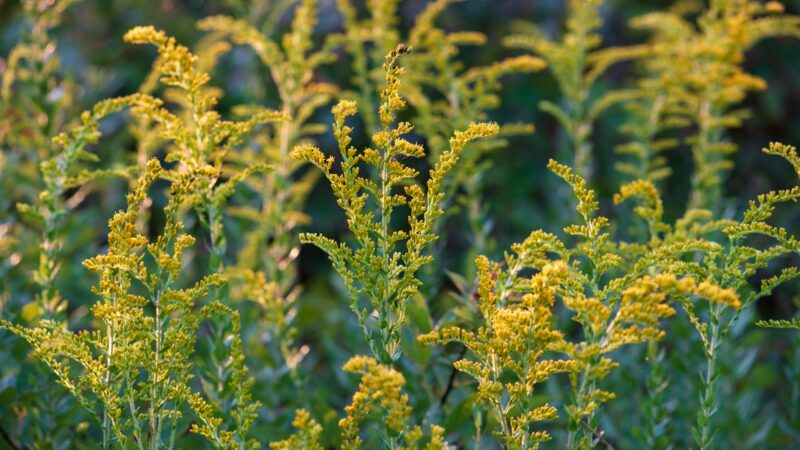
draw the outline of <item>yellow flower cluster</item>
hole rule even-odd
[[[556,418],[557,412],[553,405],[534,403],[534,386],[548,379],[553,374],[578,370],[577,362],[567,359],[548,359],[548,352],[563,353],[568,347],[561,332],[554,328],[552,313],[557,289],[570,273],[562,260],[545,264],[537,274],[527,280],[516,279],[523,265],[512,265],[507,272],[483,256],[475,260],[478,268],[478,283],[479,307],[484,323],[476,332],[453,326],[436,330],[418,337],[419,342],[430,344],[435,343],[459,342],[469,349],[474,358],[457,360],[454,365],[457,369],[470,375],[478,381],[478,401],[489,407],[501,428],[496,434],[506,447],[512,449],[537,449],[540,442],[551,439],[547,431],[531,431],[531,424]],[[509,297],[510,286],[524,284],[527,289],[516,289],[514,298]],[[518,254],[518,261],[528,261],[528,254]]]
[[[182,266],[182,251],[194,243],[193,237],[183,234],[177,206],[186,201],[185,185],[173,188],[169,205],[165,208],[166,222],[163,233],[152,243],[136,230],[136,220],[150,186],[163,172],[157,160],[151,160],[128,198],[128,209],[118,212],[109,222],[108,253],[85,260],[85,266],[101,276],[94,291],[102,299],[92,307],[92,314],[104,325],[99,331],[71,333],[55,323],[45,321],[39,328],[27,328],[3,322],[4,326],[28,341],[38,356],[51,367],[60,382],[91,412],[97,402],[102,409],[103,446],[107,448],[113,441],[124,445],[130,441],[155,445],[171,425],[168,438],[174,441],[176,421],[181,417],[184,402],[190,402],[205,423],[195,430],[207,435],[222,422],[212,416],[211,407],[197,394],[192,394],[187,384],[193,376],[191,359],[199,323],[215,314],[232,312],[217,302],[198,309],[197,302],[223,281],[216,273],[204,278],[191,287],[183,289],[174,287]],[[240,341],[235,337],[231,350],[234,381],[241,386],[238,420],[245,430],[252,422],[255,403],[250,403]],[[146,296],[134,294],[134,283],[145,288]],[[153,258],[156,267],[150,268],[145,262],[146,254]],[[238,316],[233,313],[234,331],[239,333]],[[221,442],[233,440],[223,434]]]
[[[622,346],[645,343],[661,339],[664,335],[659,322],[676,314],[674,304],[688,305],[701,298],[715,307],[737,309],[742,303],[736,290],[714,280],[710,274],[682,261],[683,255],[702,251],[718,256],[723,249],[718,244],[704,240],[691,241],[662,222],[663,207],[657,190],[650,181],[636,181],[623,186],[614,201],[620,202],[633,197],[641,198],[643,204],[634,211],[650,224],[651,238],[642,251],[635,246],[616,247],[605,230],[610,221],[596,214],[599,206],[596,194],[584,179],[567,166],[551,161],[548,167],[571,186],[577,201],[577,210],[582,223],[565,227],[565,233],[581,238],[572,248],[544,231],[535,231],[524,241],[513,246],[503,265],[490,262],[485,256],[476,259],[478,307],[484,324],[475,331],[456,326],[445,327],[420,336],[422,343],[459,342],[469,350],[473,357],[457,361],[454,367],[477,379],[479,400],[491,409],[500,428],[497,435],[509,448],[535,448],[538,442],[550,437],[546,431],[531,432],[529,425],[534,421],[553,418],[556,411],[550,405],[530,405],[534,385],[559,372],[568,372],[574,395],[566,409],[571,424],[566,447],[573,449],[582,448],[595,436],[595,418],[602,404],[614,398],[614,393],[601,389],[598,384],[619,364],[607,356]],[[582,341],[570,342],[554,326],[551,313],[557,301],[574,313],[573,318],[583,329]],[[519,276],[527,270],[534,270],[533,277]],[[552,354],[562,354],[561,358],[553,360]]]
[[[390,367],[380,364],[368,356],[353,356],[343,367],[343,371],[362,375],[360,383],[350,402],[345,408],[345,417],[339,421],[342,437],[341,449],[354,450],[362,448],[363,441],[359,435],[362,422],[377,410],[383,411],[381,421],[387,433],[386,437],[389,448],[409,450],[415,449],[434,450],[441,450],[447,447],[443,435],[444,430],[437,426],[431,426],[431,436],[427,444],[422,445],[423,432],[420,426],[409,426],[408,421],[412,409],[408,404],[408,397],[401,392],[405,382],[403,375]]]
[[[308,450],[323,450],[323,446],[319,444],[319,437],[322,432],[322,427],[315,421],[311,417],[308,411],[301,409],[296,412],[292,425],[296,432],[286,440],[278,441],[270,443],[271,450],[293,450],[297,449]]]
[[[189,114],[172,113],[162,100],[143,93],[102,101],[81,116],[81,123],[68,133],[57,135],[52,142],[64,150],[42,164],[42,173],[48,189],[40,207],[22,206],[22,210],[41,215],[47,235],[52,236],[60,210],[64,209],[62,193],[106,172],[77,171],[79,161],[95,162],[96,158],[84,148],[100,139],[99,120],[128,106],[132,114],[156,124],[152,132],[160,139],[172,142],[167,159],[181,162],[166,172],[155,158],[143,164],[141,176],[128,195],[128,209],[115,214],[109,222],[108,252],[85,260],[84,265],[101,276],[94,291],[102,300],[90,309],[103,328],[91,333],[69,333],[54,321],[44,320],[37,329],[3,324],[28,341],[55,372],[59,381],[92,413],[100,405],[104,449],[117,442],[124,446],[129,440],[154,446],[166,439],[172,445],[187,401],[201,421],[194,430],[221,446],[250,445],[245,434],[253,421],[258,404],[251,401],[242,347],[238,314],[217,300],[202,307],[197,303],[219,289],[224,280],[213,263],[211,273],[189,288],[177,289],[185,250],[193,245],[196,238],[183,232],[182,214],[188,204],[208,214],[208,223],[216,249],[224,248],[221,225],[223,201],[233,192],[233,185],[261,167],[249,167],[229,177],[225,183],[218,183],[226,150],[259,123],[282,118],[280,114],[261,112],[242,122],[224,122],[211,108],[216,100],[203,88],[209,76],[197,68],[198,58],[165,34],[150,27],[137,27],[125,35],[128,42],[153,44],[159,48],[160,59],[156,67],[166,85],[183,90],[189,105]],[[194,343],[200,322],[222,316],[229,320],[234,338],[229,347],[230,357],[225,370],[233,399],[229,425],[214,416],[218,411],[199,394],[193,394],[187,383],[193,378]],[[159,177],[171,181],[163,231],[154,241],[147,240],[138,227],[142,204],[149,203],[148,188]],[[58,297],[50,294],[46,273],[42,304],[57,304]],[[47,245],[53,249],[47,258],[59,250],[56,245]],[[42,267],[54,273],[55,265]]]

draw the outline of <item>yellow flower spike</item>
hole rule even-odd
[[[336,123],[342,126],[347,118],[356,114],[357,112],[357,106],[356,102],[348,100],[341,100],[337,105],[333,107],[332,112],[334,116]]]
[[[615,194],[613,199],[615,204],[619,204],[628,199],[634,197],[640,197],[645,204],[634,208],[635,213],[650,224],[652,232],[661,231],[664,227],[662,220],[663,216],[663,204],[659,193],[656,187],[651,181],[643,180],[637,180],[621,186],[619,193]]]
[[[403,69],[399,64],[399,59],[401,55],[408,53],[412,50],[405,45],[401,43],[386,56],[386,60],[383,68],[386,76],[384,88],[380,92],[381,105],[379,114],[381,125],[384,129],[389,128],[393,123],[395,119],[395,113],[405,107],[405,102],[400,95],[400,84],[403,73]]]
[[[408,397],[401,392],[405,382],[403,375],[390,367],[380,364],[372,358],[365,356],[353,356],[343,367],[344,372],[360,374],[361,378],[358,389],[352,398],[350,404],[345,407],[346,416],[338,422],[342,433],[342,448],[349,449],[359,449],[363,442],[359,435],[361,423],[374,411],[379,410],[383,411],[386,428],[398,435],[406,435],[405,439],[414,441],[418,440],[420,432],[409,426],[408,419],[412,409],[408,404]],[[434,431],[433,441],[442,439],[441,431]]]
[[[534,393],[535,386],[557,373],[577,371],[577,361],[544,358],[545,352],[563,352],[567,347],[562,334],[553,328],[551,311],[556,294],[568,276],[568,268],[562,260],[548,263],[526,283],[519,275],[522,270],[541,261],[540,244],[554,245],[550,237],[534,233],[524,244],[514,246],[516,256],[507,255],[508,267],[503,268],[480,255],[476,260],[478,282],[477,291],[480,311],[484,324],[475,334],[456,327],[446,327],[419,337],[420,342],[431,344],[435,342],[459,342],[469,349],[474,358],[457,360],[454,364],[455,368],[472,376],[478,383],[477,391],[480,402],[489,409],[502,428],[496,434],[508,448],[534,448],[537,443],[550,438],[546,431],[531,431],[533,423],[554,419],[557,411],[551,405],[531,405],[529,400]],[[509,374],[513,374],[513,382],[507,382]]]
[[[321,426],[315,421],[311,417],[310,413],[302,408],[296,411],[292,426],[295,430],[294,434],[285,440],[270,443],[270,449],[275,450],[293,450],[297,449],[308,450],[324,450],[319,441],[320,436],[323,430]]]

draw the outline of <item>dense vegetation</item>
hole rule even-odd
[[[257,448],[294,449],[588,448],[707,449],[793,448],[800,444],[800,209],[800,157],[791,142],[800,142],[800,4],[743,0],[652,2],[581,0],[537,2],[338,0],[179,2],[24,0],[0,6],[0,448]]]

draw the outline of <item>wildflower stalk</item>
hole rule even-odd
[[[98,103],[91,111],[84,112],[81,116],[82,124],[76,127],[69,133],[62,133],[53,139],[54,144],[63,149],[59,153],[41,163],[41,172],[44,185],[37,205],[18,204],[18,209],[24,214],[30,215],[38,220],[42,229],[38,269],[34,276],[40,288],[36,304],[38,311],[29,317],[37,317],[41,315],[48,320],[56,320],[59,313],[67,306],[56,289],[55,280],[60,264],[60,256],[63,244],[59,235],[62,223],[69,210],[75,206],[65,202],[63,197],[68,190],[85,186],[88,181],[125,171],[101,170],[92,170],[82,167],[82,163],[97,161],[97,157],[85,150],[87,146],[96,142],[100,136],[98,129],[100,120],[109,115],[140,101],[138,94]]]
[[[733,289],[725,289],[723,283],[698,282],[694,274],[684,276],[681,265],[674,264],[673,258],[695,251],[695,247],[706,248],[704,243],[687,243],[677,246],[664,245],[654,236],[664,225],[661,219],[664,210],[652,182],[639,181],[624,185],[614,199],[618,203],[632,197],[639,197],[645,200],[644,205],[636,208],[636,213],[647,221],[651,236],[651,244],[657,247],[627,267],[625,259],[615,252],[615,246],[608,243],[609,236],[605,229],[610,225],[607,218],[596,215],[599,206],[594,191],[589,189],[585,180],[566,166],[551,161],[548,167],[571,187],[578,201],[577,209],[583,224],[565,227],[565,233],[581,238],[574,252],[561,252],[585,263],[587,267],[580,270],[581,265],[572,264],[576,271],[566,278],[562,288],[564,305],[575,312],[573,319],[581,325],[584,340],[569,347],[567,352],[580,366],[570,374],[573,396],[567,408],[570,419],[566,444],[568,449],[578,449],[593,445],[604,440],[602,431],[596,429],[596,418],[600,406],[615,397],[614,393],[599,388],[597,383],[619,364],[605,355],[623,345],[640,344],[663,338],[665,333],[659,329],[659,320],[674,315],[676,310],[667,302],[695,297],[706,299],[713,307],[738,307],[741,302]]]
[[[713,418],[720,404],[716,397],[716,390],[719,374],[719,350],[725,342],[733,326],[738,322],[741,309],[770,294],[778,285],[797,278],[800,274],[795,266],[784,269],[778,275],[762,280],[760,290],[753,290],[747,280],[766,267],[773,259],[787,254],[798,253],[800,247],[797,238],[790,236],[784,228],[771,225],[766,222],[773,216],[776,205],[800,199],[800,187],[789,188],[760,195],[756,201],[751,201],[741,221],[721,221],[710,225],[704,232],[722,231],[728,240],[725,250],[713,252],[703,259],[709,262],[706,273],[719,284],[740,293],[742,299],[741,307],[731,314],[713,304],[709,309],[707,322],[701,319],[690,304],[683,304],[689,319],[700,336],[706,359],[706,369],[700,381],[700,402],[696,425],[693,430],[695,441],[701,449],[711,448],[715,437]],[[800,177],[800,159],[793,147],[772,142],[768,148],[764,149],[764,153],[781,156],[790,163]],[[775,242],[765,248],[758,248],[747,245],[745,238],[750,235],[761,235]]]
[[[710,182],[706,168],[719,164],[719,160],[715,160],[715,155],[710,149],[715,144],[719,144],[722,137],[720,132],[714,133],[711,124],[720,120],[716,112],[718,108],[714,107],[708,99],[702,99],[700,103],[698,118],[698,131],[695,138],[697,141],[692,152],[695,165],[698,169],[694,171],[691,181],[691,193],[688,206],[689,209],[710,209],[719,204],[721,193],[721,183]]]
[[[249,245],[239,254],[236,266],[229,270],[232,277],[241,279],[244,288],[236,292],[237,297],[249,298],[262,304],[265,309],[266,325],[274,335],[278,354],[289,369],[289,374],[299,393],[304,392],[302,378],[298,370],[300,361],[307,350],[294,348],[292,337],[294,329],[288,321],[296,307],[292,305],[300,290],[296,278],[297,238],[293,231],[308,219],[300,210],[316,178],[296,179],[299,166],[290,156],[290,149],[308,135],[317,133],[321,126],[309,121],[317,107],[328,102],[336,87],[315,80],[315,73],[318,67],[331,59],[329,45],[319,49],[314,48],[312,39],[317,20],[318,9],[316,0],[303,0],[296,8],[290,31],[279,43],[261,33],[247,22],[223,16],[214,16],[201,20],[199,27],[236,43],[250,46],[268,70],[280,98],[280,114],[283,118],[273,135],[266,133],[256,134],[253,140],[262,146],[260,153],[242,155],[242,164],[249,164],[249,160],[256,159],[275,168],[270,172],[248,184],[262,195],[259,209],[240,208],[240,214],[255,220],[255,229],[244,239]],[[278,309],[282,317],[272,316]],[[261,107],[242,108],[258,110]]]
[[[596,385],[592,376],[592,371],[594,367],[599,361],[596,360],[587,362],[585,369],[577,376],[578,382],[573,381],[572,404],[577,411],[586,411],[590,409],[590,400],[596,392]],[[572,414],[569,418],[569,424],[566,445],[567,450],[578,450],[586,446],[586,442],[591,438],[592,431],[591,426],[593,419],[594,411],[584,415]]]
[[[54,135],[70,112],[73,85],[60,79],[60,62],[56,50],[56,42],[50,34],[60,23],[66,11],[76,0],[60,0],[44,4],[34,1],[21,2],[25,17],[30,23],[30,28],[8,56],[8,66],[3,68],[0,92],[0,145],[10,158],[3,158],[3,165],[20,165],[3,167],[4,175],[16,185],[8,199],[12,202],[27,190],[29,181],[17,175],[25,172],[25,161],[38,165],[38,178],[33,188],[41,192],[35,200],[21,199],[30,202],[17,204],[19,212],[30,217],[40,227],[38,261],[37,269],[33,273],[33,279],[39,288],[34,301],[24,307],[23,316],[31,322],[39,319],[58,320],[66,306],[54,283],[62,261],[63,242],[60,234],[65,217],[78,203],[87,190],[83,184],[103,174],[97,172],[92,175],[79,163],[97,160],[92,156],[84,154],[83,147],[93,139],[86,134],[97,130],[85,128],[69,142],[63,142]],[[67,191],[77,187],[77,194],[67,201],[63,198]],[[81,181],[77,180],[82,169],[85,175]],[[82,117],[82,121],[98,119]]]
[[[234,192],[236,185],[256,172],[269,170],[266,165],[255,163],[234,171],[223,183],[222,176],[227,154],[254,128],[260,124],[283,119],[282,115],[266,110],[256,112],[242,122],[223,121],[213,107],[216,102],[213,91],[206,87],[210,77],[204,72],[195,55],[162,32],[149,27],[137,27],[127,33],[125,39],[130,43],[155,45],[162,60],[156,66],[163,84],[177,89],[185,103],[183,116],[175,115],[156,102],[151,108],[141,111],[140,115],[151,120],[160,134],[172,142],[167,153],[167,159],[179,162],[170,172],[171,178],[180,180],[191,176],[190,191],[185,194],[208,234],[210,242],[208,269],[209,276],[223,276],[227,244],[223,222],[227,200]],[[217,430],[221,424],[211,415],[210,406],[200,397],[192,397],[192,407],[205,423],[197,431],[215,442],[224,442],[232,436],[243,443],[245,429],[252,421],[248,397],[244,396],[244,390],[249,381],[244,377],[245,369],[238,336],[234,336],[229,356],[221,361],[215,351],[211,356],[212,371],[218,380],[213,385],[217,391],[216,400],[220,409],[237,419],[233,421],[234,433],[229,436],[227,431],[220,434]],[[211,349],[226,348],[225,326],[232,326],[231,332],[239,333],[238,314],[229,309],[229,289],[226,283],[209,285],[210,295],[215,301],[208,305],[210,316],[222,316],[224,320],[211,322]],[[151,432],[161,433],[164,426],[156,414],[151,417]],[[162,290],[158,288],[153,299],[157,314],[161,312],[160,297]],[[157,337],[155,357],[158,361],[161,343]],[[161,323],[157,323],[156,335],[161,336]],[[164,393],[150,392],[154,398]]]
[[[406,318],[406,306],[421,284],[415,274],[432,259],[422,251],[438,237],[432,232],[435,221],[443,214],[441,203],[445,195],[442,191],[443,179],[456,164],[466,144],[479,138],[496,134],[499,128],[494,124],[471,124],[466,131],[456,131],[448,150],[442,154],[429,174],[425,190],[415,180],[419,172],[403,164],[401,157],[424,157],[425,149],[402,138],[414,128],[407,122],[394,123],[396,114],[405,104],[399,93],[400,80],[404,70],[397,64],[400,56],[409,51],[402,43],[387,56],[385,65],[386,85],[382,91],[379,112],[382,130],[374,134],[372,139],[377,148],[359,152],[349,144],[351,128],[345,125],[345,119],[357,111],[353,101],[341,101],[333,110],[335,119],[334,133],[339,144],[342,174],[332,173],[333,157],[325,157],[319,149],[311,146],[296,147],[294,154],[295,158],[308,161],[320,168],[330,183],[339,204],[345,214],[358,247],[354,248],[315,234],[301,234],[301,241],[314,244],[325,251],[350,292],[351,309],[357,316],[368,344],[375,357],[384,364],[395,364],[401,355],[400,332]],[[391,222],[392,212],[402,205],[409,209],[408,230],[394,230]],[[359,162],[372,167],[377,173],[373,179],[359,176]],[[375,211],[366,210],[370,197],[376,203]],[[370,310],[359,304],[362,296],[368,299]],[[375,313],[377,331],[373,329],[371,308]],[[404,183],[410,183],[399,193],[396,189]],[[405,244],[403,250],[397,249],[400,242]]]
[[[669,100],[663,79],[670,77],[662,67],[648,68],[636,89],[640,94],[638,98],[624,104],[630,113],[630,119],[620,127],[620,132],[630,136],[631,140],[616,147],[616,152],[631,159],[615,163],[616,170],[634,180],[647,180],[655,183],[668,177],[672,172],[663,153],[677,146],[679,141],[660,135],[671,128],[667,122],[673,118],[668,114]],[[649,66],[656,65],[650,60],[646,60],[644,65]]]
[[[792,424],[797,424],[800,417],[800,333],[796,332],[794,334],[790,365],[790,369],[788,371],[792,387],[791,394],[790,413],[789,417]]]
[[[732,166],[731,155],[738,149],[735,144],[726,140],[725,134],[728,129],[741,126],[745,111],[732,109],[751,91],[760,91],[766,88],[764,80],[746,72],[743,66],[745,52],[762,39],[779,36],[800,36],[800,17],[783,14],[783,6],[778,2],[744,2],[721,1],[711,3],[707,9],[701,12],[696,24],[682,16],[680,11],[652,13],[635,19],[633,26],[654,29],[656,34],[652,44],[655,54],[651,65],[657,69],[659,80],[658,86],[666,91],[669,112],[674,124],[695,126],[694,134],[689,141],[695,166],[692,176],[688,210],[718,208],[723,195],[722,187],[726,173]],[[696,73],[704,73],[708,76],[698,77]]]
[[[22,151],[21,160],[30,159],[38,163],[54,156],[51,140],[72,108],[72,84],[61,80],[60,63],[56,48],[57,42],[51,34],[54,29],[60,25],[68,8],[80,0],[60,0],[43,3],[33,0],[26,0],[21,2],[25,20],[29,22],[29,30],[23,30],[22,40],[10,51],[0,81],[0,110],[3,114],[0,130],[0,144]],[[60,96],[53,96],[60,91]]]
[[[558,40],[549,39],[542,30],[531,24],[519,24],[517,33],[508,37],[503,41],[506,46],[532,52],[546,61],[562,93],[563,101],[561,105],[548,101],[542,101],[539,106],[541,110],[553,116],[562,128],[567,137],[569,154],[559,159],[570,160],[575,172],[588,179],[592,179],[594,170],[592,137],[594,123],[604,111],[618,103],[637,97],[638,93],[632,90],[619,90],[607,92],[597,98],[592,98],[596,81],[613,65],[623,61],[638,58],[646,54],[646,48],[642,46],[600,48],[601,38],[598,31],[602,25],[600,10],[603,0],[570,0],[567,4],[567,19],[563,36]]]
[[[642,403],[642,411],[645,422],[641,431],[642,436],[641,440],[643,445],[651,449],[661,449],[666,447],[669,443],[665,436],[670,433],[665,429],[669,422],[668,411],[664,404],[664,394],[669,382],[666,376],[665,351],[657,341],[648,341],[645,355],[648,366],[647,377],[645,381],[646,387],[646,393]]]
[[[381,438],[385,447],[394,450],[413,448],[438,449],[448,446],[444,439],[444,431],[440,426],[430,425],[430,436],[426,445],[421,426],[409,424],[409,417],[412,411],[408,396],[401,391],[406,381],[403,375],[389,366],[383,365],[371,358],[364,356],[354,356],[342,367],[345,372],[359,374],[361,378],[357,391],[353,394],[351,402],[345,407],[345,416],[339,422],[343,450],[356,450],[363,447],[364,442],[360,435],[361,425],[373,412],[381,412],[382,418],[379,425],[382,431]]]
[[[337,0],[337,6],[344,20],[345,34],[335,37],[335,41],[342,42],[352,59],[353,83],[356,87],[357,92],[355,96],[368,135],[377,132],[382,128],[378,107],[381,101],[376,98],[382,83],[380,72],[372,69],[378,68],[386,55],[390,53],[401,40],[397,27],[398,19],[397,11],[399,2],[395,0],[371,0],[367,2],[369,17],[363,20],[358,20],[358,12],[351,0]],[[371,48],[366,44],[371,44]]]
[[[717,354],[719,347],[719,319],[720,312],[713,308],[710,318],[710,338],[707,343],[705,350],[707,361],[706,373],[702,383],[702,390],[700,400],[700,410],[698,414],[697,425],[700,431],[699,448],[703,450],[710,448],[713,437],[711,431],[712,430],[711,421],[713,415],[717,408],[717,403],[715,397],[716,388],[718,376],[718,370],[716,366]]]

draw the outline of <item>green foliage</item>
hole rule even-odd
[[[603,112],[613,105],[637,97],[636,91],[622,90],[607,92],[594,99],[593,89],[599,78],[614,64],[644,55],[647,49],[642,46],[621,48],[615,47],[600,49],[602,39],[598,31],[603,24],[599,9],[603,4],[602,0],[570,0],[566,2],[567,16],[564,33],[560,41],[550,38],[535,24],[517,23],[518,33],[505,39],[505,46],[530,51],[545,60],[563,95],[564,104],[560,105],[545,100],[538,106],[556,119],[568,137],[570,146],[568,156],[578,174],[590,178],[593,170],[591,137],[594,123]]]
[[[655,55],[647,64],[648,76],[642,81],[642,88],[650,93],[646,113],[650,118],[649,130],[640,134],[648,143],[644,154],[653,154],[672,146],[671,141],[659,141],[654,139],[664,126],[692,127],[694,133],[688,141],[691,147],[695,168],[693,174],[689,208],[711,208],[719,202],[725,174],[731,167],[730,155],[736,151],[736,145],[725,138],[725,130],[740,126],[747,115],[747,110],[734,109],[750,91],[764,90],[766,86],[762,79],[747,72],[743,67],[744,53],[760,41],[775,36],[800,36],[800,17],[782,14],[784,8],[775,1],[765,5],[751,1],[714,2],[693,22],[680,14],[697,11],[656,12],[636,18],[633,22],[634,27],[653,30],[654,36],[651,46]],[[656,169],[663,166],[663,162],[656,161]]]
[[[147,48],[125,48],[125,56],[158,52],[154,59],[108,57],[101,45],[84,49],[89,31],[74,25],[78,17],[113,17],[117,3],[99,8],[92,2],[30,0],[3,10],[0,67],[0,271],[0,440],[10,448],[265,448],[280,449],[609,448],[785,448],[800,440],[800,323],[797,318],[800,241],[795,227],[800,189],[800,157],[794,147],[772,141],[761,155],[749,155],[758,128],[794,139],[770,112],[790,90],[747,98],[794,68],[788,57],[782,72],[765,63],[762,41],[791,46],[800,34],[800,19],[775,1],[725,0],[678,2],[669,8],[588,0],[564,1],[564,17],[511,26],[482,32],[495,13],[469,21],[479,3],[433,0],[418,5],[390,0],[320,2],[312,0],[210,2],[198,17],[181,2],[146,7],[149,20],[155,8],[172,8],[165,26],[135,26],[119,41]],[[788,176],[761,176],[779,159]],[[118,17],[97,35],[130,27]],[[140,19],[139,1],[129,1],[124,15]],[[500,255],[494,247],[514,240],[527,235]],[[95,231],[108,216],[107,234]]]
[[[512,57],[485,65],[466,68],[459,57],[465,46],[480,46],[486,44],[487,38],[483,33],[462,31],[450,32],[436,25],[453,4],[453,0],[430,1],[416,17],[407,35],[408,47],[415,49],[405,59],[406,74],[400,92],[413,109],[414,131],[427,140],[427,159],[432,166],[448,148],[452,131],[466,129],[472,122],[488,120],[490,111],[500,106],[498,95],[502,88],[501,80],[508,75],[539,72],[547,64],[541,59],[526,55]],[[345,19],[345,35],[334,37],[333,42],[341,41],[352,59],[353,82],[361,89],[350,95],[357,102],[368,130],[378,130],[377,95],[380,89],[383,57],[403,33],[394,18],[398,4],[394,1],[377,1],[370,4],[370,18],[357,21],[358,11],[350,2],[342,1],[337,3]],[[486,238],[490,231],[490,223],[482,196],[485,173],[490,166],[486,155],[505,146],[509,137],[529,134],[534,131],[533,125],[525,123],[502,124],[498,133],[469,144],[460,156],[460,161],[443,182],[443,209],[448,216],[456,214],[468,220],[471,258],[489,249],[492,243]],[[434,255],[439,257],[444,241],[434,248]],[[433,226],[438,233],[443,225],[442,221]],[[426,272],[426,279],[435,275]]]
[[[223,16],[208,17],[200,21],[199,28],[212,32],[212,42],[225,39],[251,48],[265,67],[278,92],[282,119],[275,129],[265,127],[255,131],[251,139],[253,146],[231,156],[236,166],[245,167],[257,161],[274,169],[241,182],[260,195],[260,202],[253,205],[232,206],[228,210],[231,216],[254,225],[244,238],[245,246],[237,255],[236,264],[227,272],[235,283],[232,299],[249,300],[258,304],[264,312],[260,317],[266,332],[271,335],[273,365],[287,367],[296,389],[302,389],[302,375],[297,368],[308,351],[294,342],[296,330],[290,320],[297,312],[296,300],[302,291],[296,280],[296,260],[299,254],[299,242],[297,228],[310,222],[303,208],[317,178],[315,173],[303,176],[298,175],[301,164],[289,157],[291,148],[324,130],[324,125],[314,122],[313,115],[318,108],[328,103],[337,90],[336,86],[318,81],[314,78],[320,66],[332,60],[331,50],[327,46],[315,51],[312,39],[317,21],[317,1],[302,1],[295,10],[290,31],[278,41],[263,33],[246,20]],[[261,105],[238,105],[233,111],[246,115],[266,111]]]
[[[109,253],[85,260],[84,265],[101,276],[94,290],[101,300],[92,307],[94,318],[103,325],[96,331],[70,332],[57,322],[45,321],[38,328],[28,328],[4,322],[5,326],[29,342],[36,356],[52,369],[60,383],[103,424],[103,448],[108,448],[115,442],[124,448],[129,441],[141,448],[160,448],[165,438],[169,448],[174,447],[179,422],[188,401],[204,425],[192,427],[194,431],[209,437],[220,448],[227,447],[252,424],[255,405],[249,405],[249,395],[243,392],[239,408],[236,432],[220,433],[215,429],[219,424],[199,394],[192,395],[187,385],[192,378],[191,358],[198,328],[202,320],[227,310],[216,302],[198,309],[197,303],[208,295],[210,288],[223,282],[216,274],[205,278],[188,288],[177,288],[176,283],[181,271],[183,252],[194,243],[194,238],[184,233],[178,216],[181,206],[189,200],[196,179],[190,175],[177,178],[170,190],[171,198],[165,210],[166,221],[163,233],[153,242],[135,231],[139,205],[146,199],[148,187],[162,174],[159,162],[152,160],[128,197],[128,209],[118,212],[109,222]],[[234,344],[232,358],[241,365],[241,346]],[[246,389],[244,369],[239,367],[237,381]],[[149,269],[144,255],[153,260]],[[144,296],[136,293],[135,288],[144,289]]]
[[[476,139],[497,133],[497,125],[488,123],[472,124],[464,131],[456,131],[450,142],[450,148],[442,153],[422,188],[421,183],[407,183],[418,178],[418,171],[404,164],[400,158],[418,158],[425,155],[424,147],[402,138],[414,129],[408,121],[395,124],[395,114],[406,105],[398,92],[403,70],[398,64],[398,58],[409,50],[402,44],[387,55],[385,67],[386,83],[381,92],[380,119],[381,129],[371,137],[376,149],[368,148],[361,151],[350,145],[352,128],[345,124],[345,119],[358,111],[353,101],[342,101],[333,108],[334,130],[341,158],[341,174],[333,172],[334,157],[327,157],[314,146],[300,146],[293,151],[295,158],[309,161],[321,170],[329,182],[339,205],[344,212],[356,246],[341,243],[317,234],[302,234],[300,240],[316,245],[328,254],[334,267],[342,278],[350,294],[350,307],[358,317],[365,337],[375,357],[385,364],[396,362],[401,355],[400,330],[406,319],[406,306],[418,290],[420,282],[415,274],[433,258],[424,249],[438,237],[432,233],[433,224],[443,213],[440,204],[444,196],[441,190],[444,177],[456,164],[466,144]],[[392,214],[399,206],[408,208],[407,230],[393,228]],[[377,314],[377,327],[371,323],[374,310]],[[361,303],[362,298],[366,298],[366,305]],[[361,175],[362,169],[368,176]]]

